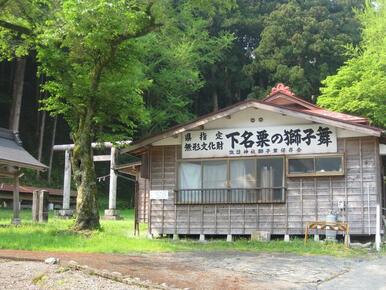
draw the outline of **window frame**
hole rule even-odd
[[[249,156],[231,157],[209,158],[205,158],[199,159],[191,158],[183,159],[181,158],[176,160],[176,185],[174,190],[175,194],[174,203],[177,205],[191,204],[195,204],[206,205],[207,203],[184,203],[177,202],[176,196],[180,190],[190,190],[188,189],[179,189],[179,167],[181,163],[188,162],[196,162],[201,164],[201,174],[202,178],[201,183],[201,188],[196,190],[204,190],[203,185],[203,162],[212,161],[226,161],[227,173],[227,177],[226,186],[223,190],[232,190],[230,177],[231,173],[230,170],[231,166],[230,164],[232,160],[244,160],[249,159],[254,160],[255,172],[257,175],[257,159],[281,159],[283,168],[282,179],[282,183],[283,197],[281,201],[276,200],[259,202],[261,201],[249,203],[245,202],[229,202],[228,204],[263,204],[286,203],[287,197],[286,190],[287,192],[286,183],[286,156],[281,154],[280,155],[266,156]],[[208,205],[221,204],[225,204],[227,203],[208,203]],[[256,180],[256,189],[257,187],[257,178]],[[248,188],[245,189],[248,190]]]
[[[302,155],[286,156],[286,176],[289,177],[309,177],[330,176],[341,176],[345,175],[345,155],[342,153],[334,153],[332,154],[320,154],[306,155]],[[316,169],[316,159],[319,159],[318,158],[322,159],[323,158],[340,158],[341,160],[342,167],[342,171],[337,171],[317,172]],[[296,159],[312,159],[313,161],[314,169],[313,167],[313,172],[305,173],[293,173],[289,172],[289,160],[293,160]]]

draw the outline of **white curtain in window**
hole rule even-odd
[[[226,188],[227,186],[227,162],[225,161],[206,161],[204,162],[203,163],[203,188],[205,189],[222,188]]]
[[[200,189],[201,187],[201,167],[200,163],[186,162],[180,164],[179,171],[179,189]]]
[[[256,178],[255,161],[253,160],[232,160],[230,166],[230,174],[231,188],[252,188],[256,187]]]
[[[179,189],[180,189],[178,198],[180,202],[195,203],[193,202],[201,202],[201,178],[202,180],[201,173],[201,164],[198,162],[185,162],[180,164],[179,169]]]

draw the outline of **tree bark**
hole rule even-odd
[[[218,110],[219,106],[218,105],[218,94],[216,84],[216,75],[215,77],[216,71],[216,66],[214,65],[212,65],[211,70],[212,88],[212,94],[213,112],[219,111]]]
[[[77,230],[91,230],[100,228],[99,217],[96,194],[97,192],[96,181],[96,177],[93,159],[93,153],[91,145],[93,137],[92,119],[93,115],[93,110],[91,104],[80,117],[78,130],[73,137],[74,141],[73,160],[72,160],[74,180],[77,187],[77,205],[76,209],[77,213],[74,229]]]
[[[51,181],[52,168],[53,158],[53,154],[54,152],[53,147],[55,144],[56,133],[57,123],[57,116],[55,116],[54,119],[52,135],[51,142],[50,154],[49,161],[48,178],[48,182],[50,185]]]
[[[46,111],[43,111],[42,114],[40,128],[39,136],[38,153],[38,159],[41,163],[42,160],[42,156],[44,139],[45,126],[46,118]],[[36,175],[37,180],[40,176],[40,171],[37,171],[36,174]]]
[[[17,58],[16,61],[15,77],[13,81],[12,101],[12,105],[10,117],[9,122],[9,129],[15,131],[19,131],[20,115],[22,101],[24,81],[24,77],[26,64],[26,58],[25,57],[21,58]]]

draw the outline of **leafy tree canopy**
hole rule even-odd
[[[378,1],[369,1],[364,12],[358,12],[358,17],[363,26],[362,33],[362,39],[360,45],[356,47],[348,47],[348,53],[352,56],[339,70],[335,75],[327,77],[323,82],[322,93],[318,100],[318,104],[331,110],[351,113],[366,116],[370,119],[372,123],[379,126],[386,127],[386,40],[385,36],[386,32],[386,0],[380,0]]]
[[[343,51],[345,45],[358,41],[358,23],[354,17],[353,8],[362,6],[363,1],[323,0],[291,0],[289,1],[277,1],[276,7],[264,19],[264,28],[260,36],[260,40],[253,54],[254,59],[252,63],[245,68],[247,72],[253,79],[255,83],[255,96],[262,96],[266,94],[268,89],[277,83],[282,82],[288,85],[299,95],[308,97],[319,94],[318,90],[321,80],[333,73],[344,61]]]

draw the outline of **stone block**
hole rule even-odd
[[[73,210],[69,209],[62,209],[58,211],[57,214],[59,218],[66,219],[72,218],[73,214]]]
[[[119,210],[113,209],[106,209],[104,212],[104,214],[103,219],[108,220],[119,220],[123,218],[120,215]]]
[[[254,241],[270,241],[271,236],[270,232],[266,231],[255,231],[251,233],[251,240]]]

